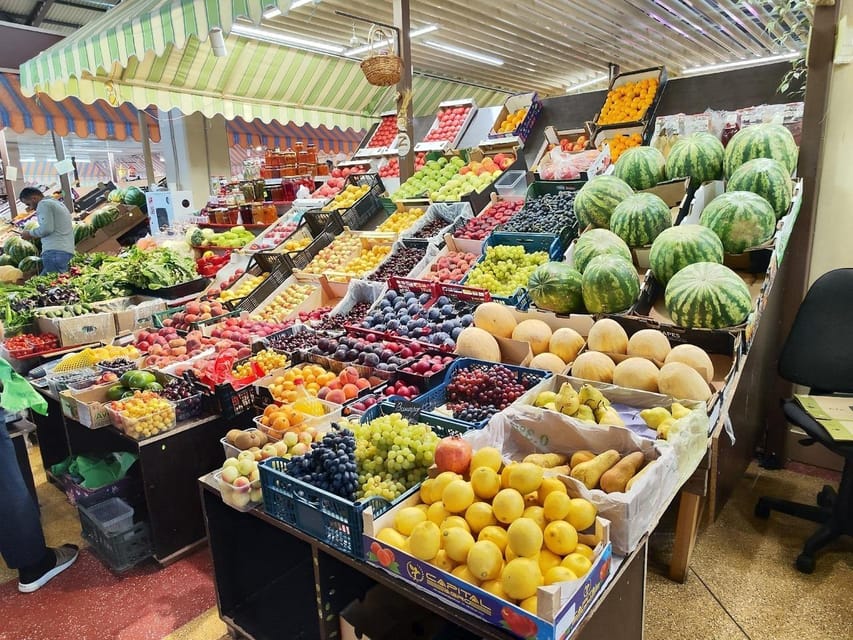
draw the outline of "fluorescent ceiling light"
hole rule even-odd
[[[277,7],[266,11],[263,15],[264,18],[269,19],[277,17],[283,14]],[[296,0],[290,5],[290,10],[292,10],[315,2],[315,0]]]
[[[344,47],[320,41],[287,35],[286,33],[273,30],[246,25],[240,23],[236,23],[232,26],[231,33],[258,40],[277,44],[281,44],[297,48],[312,50],[328,53],[339,54],[344,51]]]
[[[802,54],[796,51],[792,51],[787,53],[751,59],[686,68],[682,70],[681,75],[686,76],[697,75],[720,71],[732,70],[796,59]]]
[[[608,80],[608,76],[604,75],[594,79],[576,84],[571,85],[566,87],[566,91],[572,91],[584,88],[598,83],[603,82]]]
[[[501,66],[505,63],[502,59],[484,54],[479,53],[466,49],[433,41],[425,41],[425,45],[441,51],[462,57],[466,57],[472,60],[481,62],[495,66]]]
[[[409,38],[412,39],[438,30],[438,25],[428,25],[417,29],[409,31]],[[363,45],[346,51],[345,50],[344,55],[349,56],[355,56],[359,54],[364,53],[371,49],[371,45]],[[390,38],[377,44],[376,46],[389,46],[394,43],[395,39]]]

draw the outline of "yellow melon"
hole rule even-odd
[[[590,330],[587,340],[587,346],[591,351],[595,351],[618,354],[626,354],[628,345],[628,336],[624,329],[614,320],[607,318],[596,321]]]
[[[603,353],[593,351],[589,351],[579,355],[575,360],[571,370],[572,376],[589,380],[609,383],[613,383],[613,374],[615,367],[613,360]]]
[[[714,366],[709,356],[704,350],[697,346],[689,344],[682,344],[673,348],[666,357],[664,361],[667,364],[671,362],[680,362],[689,366],[698,372],[706,381],[710,383],[714,376]]]
[[[566,363],[559,357],[553,353],[545,352],[535,356],[529,365],[530,368],[539,369],[550,371],[556,374],[562,374],[566,369]]]
[[[645,329],[637,332],[630,337],[627,347],[627,355],[648,358],[663,363],[671,351],[671,347],[669,341],[663,333],[654,329]]]
[[[469,326],[462,331],[458,337],[456,342],[455,353],[460,355],[488,361],[497,362],[501,362],[501,354],[499,346],[494,337],[489,333],[476,327]]]
[[[548,351],[549,343],[553,333],[551,329],[545,322],[535,319],[527,319],[518,324],[512,332],[512,339],[530,343],[534,356]]]
[[[613,383],[619,386],[658,393],[659,368],[651,361],[644,358],[635,357],[631,357],[616,365],[613,374]]]
[[[562,360],[567,363],[573,362],[577,355],[583,347],[585,343],[584,338],[576,331],[570,328],[564,327],[556,330],[551,337],[549,344],[548,351],[556,355]]]
[[[483,330],[494,336],[506,338],[510,338],[517,324],[515,317],[508,307],[502,304],[495,302],[489,302],[478,305],[474,313],[474,326]]]
[[[658,383],[660,392],[678,399],[684,399],[702,401],[707,401],[711,395],[711,390],[706,380],[696,370],[681,362],[670,362],[662,367],[659,373]]]

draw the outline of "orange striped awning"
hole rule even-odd
[[[57,102],[43,94],[31,98],[22,96],[18,74],[0,73],[0,127],[8,127],[18,133],[30,130],[42,135],[55,131],[60,137],[72,133],[82,138],[95,137],[99,139],[122,140],[130,139],[141,141],[137,117],[138,110],[129,103],[124,103],[115,108],[100,100],[88,105],[75,98],[71,97]],[[150,139],[155,142],[161,140],[156,108],[145,109]]]
[[[293,148],[295,142],[300,141],[307,144],[314,144],[318,151],[332,154],[341,153],[350,154],[356,150],[365,134],[365,130],[356,130],[352,128],[343,129],[337,126],[331,128],[321,125],[315,127],[308,124],[298,125],[291,121],[284,125],[276,120],[266,123],[257,119],[247,122],[241,116],[226,122],[230,145],[250,149],[257,146],[286,149]]]

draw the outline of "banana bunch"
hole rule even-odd
[[[598,389],[587,384],[582,385],[579,391],[575,390],[569,382],[562,384],[557,393],[550,391],[540,393],[533,405],[574,417],[579,420],[593,423],[624,426],[624,422],[610,403]]]
[[[640,412],[640,416],[650,428],[657,430],[658,438],[665,440],[668,438],[669,432],[675,421],[689,414],[691,410],[676,402],[671,405],[670,409],[659,407],[644,410]]]

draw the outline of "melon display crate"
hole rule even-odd
[[[527,140],[543,107],[542,101],[535,92],[529,92],[512,95],[506,99],[488,135],[490,139],[515,136],[523,142]],[[524,116],[515,127],[507,131],[499,131],[502,123],[510,116],[522,109],[526,109]]]
[[[446,604],[502,630],[523,638],[537,638],[541,640],[557,640],[568,637],[595,602],[598,594],[611,574],[612,546],[610,542],[610,524],[599,516],[590,530],[579,534],[578,541],[591,547],[594,553],[590,570],[581,578],[574,581],[539,587],[536,594],[538,614],[534,614],[477,586],[397,548],[390,547],[377,537],[380,531],[393,526],[396,515],[401,509],[415,506],[421,502],[419,496],[414,494],[405,497],[383,513],[370,512],[364,513],[362,555],[368,563],[411,585]]]
[[[648,144],[654,129],[655,114],[659,105],[668,80],[667,69],[663,66],[657,66],[634,71],[620,73],[613,78],[609,85],[608,94],[617,90],[631,83],[654,80],[658,83],[653,99],[645,110],[635,119],[622,122],[600,122],[601,112],[597,113],[593,119],[597,128],[611,126],[630,126],[635,125],[644,127],[644,144]]]
[[[414,152],[442,151],[446,149],[454,149],[458,147],[475,116],[478,108],[476,102],[472,99],[442,101],[438,106],[438,112],[423,141],[417,143],[414,148]],[[464,115],[451,137],[450,133],[442,137],[439,133],[441,129],[442,115],[449,110],[456,110],[456,115]],[[440,138],[433,140],[428,138]]]

